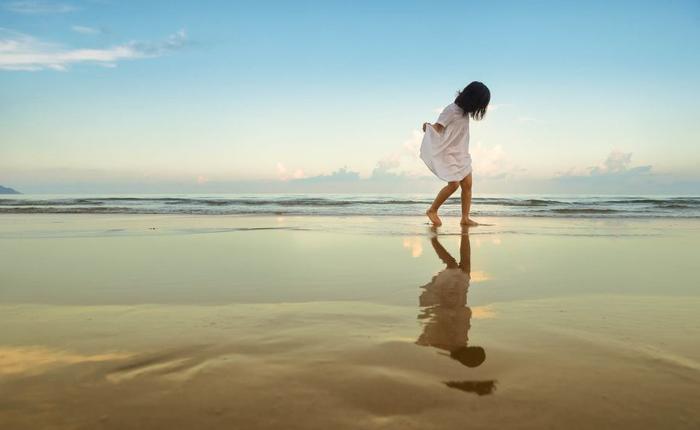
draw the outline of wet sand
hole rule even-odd
[[[416,217],[243,217],[68,215],[0,215],[0,429],[144,428],[333,428],[430,429],[473,428],[699,428],[700,381],[700,296],[695,269],[700,238],[699,220],[608,220],[499,218],[464,234],[453,218],[436,235]]]

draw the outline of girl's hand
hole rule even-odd
[[[441,124],[437,123],[435,124],[427,123],[423,123],[422,129],[423,127],[423,132],[426,132],[426,128],[429,126],[433,128],[434,130],[440,134],[442,134],[443,131],[445,127]]]

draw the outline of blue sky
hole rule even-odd
[[[59,1],[17,0],[0,2],[0,183],[30,192],[111,191],[256,191],[303,190],[312,182],[319,191],[336,191],[337,172],[351,172],[359,190],[370,191],[412,191],[418,182],[426,191],[435,187],[417,156],[420,123],[435,120],[438,110],[451,102],[456,91],[472,80],[481,80],[491,88],[493,106],[483,123],[473,123],[471,146],[478,189],[488,192],[691,192],[700,182],[700,4],[696,1],[646,2],[476,2],[382,1],[273,2]]]

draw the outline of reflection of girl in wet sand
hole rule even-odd
[[[467,346],[471,315],[471,310],[467,305],[467,293],[470,281],[470,243],[467,231],[461,236],[460,247],[460,262],[458,263],[440,243],[435,235],[431,239],[431,243],[439,258],[446,264],[446,268],[435,276],[430,282],[422,287],[424,291],[420,294],[419,303],[422,310],[418,318],[424,321],[424,329],[416,343],[425,346],[431,346],[448,352],[450,357],[469,367],[477,367],[485,361],[485,352],[483,348],[476,346]]]

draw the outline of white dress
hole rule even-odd
[[[445,127],[442,133],[438,133],[435,129],[428,125],[420,147],[420,156],[430,170],[441,179],[448,182],[460,181],[472,172],[471,157],[469,153],[469,116],[463,115],[463,110],[453,102],[445,108],[438,118],[437,123]]]

